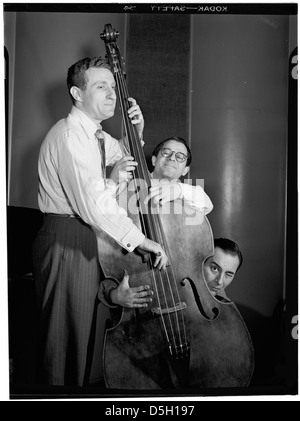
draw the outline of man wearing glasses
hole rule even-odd
[[[194,186],[189,184],[180,182],[180,178],[185,176],[189,171],[192,158],[190,149],[186,142],[183,138],[175,136],[164,140],[157,145],[152,153],[152,164],[154,168],[152,175],[152,186],[150,189],[149,199],[151,198],[153,203],[162,205],[176,199],[183,199],[188,205],[197,210],[202,212],[206,215],[213,209],[213,205],[208,195],[204,192],[203,188],[199,185]]]

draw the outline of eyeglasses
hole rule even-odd
[[[175,158],[177,162],[182,163],[187,160],[187,156],[183,153],[174,151],[169,148],[164,148],[162,149],[161,150],[161,155],[166,158],[170,158],[173,154],[175,154]]]

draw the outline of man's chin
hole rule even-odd
[[[178,179],[178,176],[175,170],[172,170],[171,168],[169,169],[168,169],[164,171],[163,170],[162,177],[160,178],[164,179],[173,180]]]
[[[115,112],[114,113],[114,109],[113,111],[109,112],[106,113],[103,119],[103,115],[102,118],[101,120],[105,120],[110,118],[113,117]]]

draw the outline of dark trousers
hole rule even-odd
[[[38,377],[36,381],[50,385],[73,385],[82,386],[89,382],[95,336],[96,314],[103,310],[103,317],[107,317],[108,311],[102,304],[98,306],[97,296],[101,275],[95,234],[91,228],[80,219],[50,215],[45,217],[44,223],[38,234],[33,247],[33,261],[39,317],[38,348]],[[104,326],[100,326],[103,332],[97,332],[98,343],[103,340]],[[101,364],[92,364],[97,368],[101,367]],[[93,373],[93,377],[97,378],[97,373]]]

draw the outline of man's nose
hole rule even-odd
[[[111,98],[115,99],[116,97],[116,93],[115,89],[111,88],[108,88],[107,91],[107,95],[110,99]]]
[[[218,285],[222,286],[224,281],[224,273],[220,273],[217,278],[216,280]]]
[[[176,159],[175,154],[177,153],[174,151],[172,151],[171,155],[167,158],[170,160],[171,160],[175,161]]]

